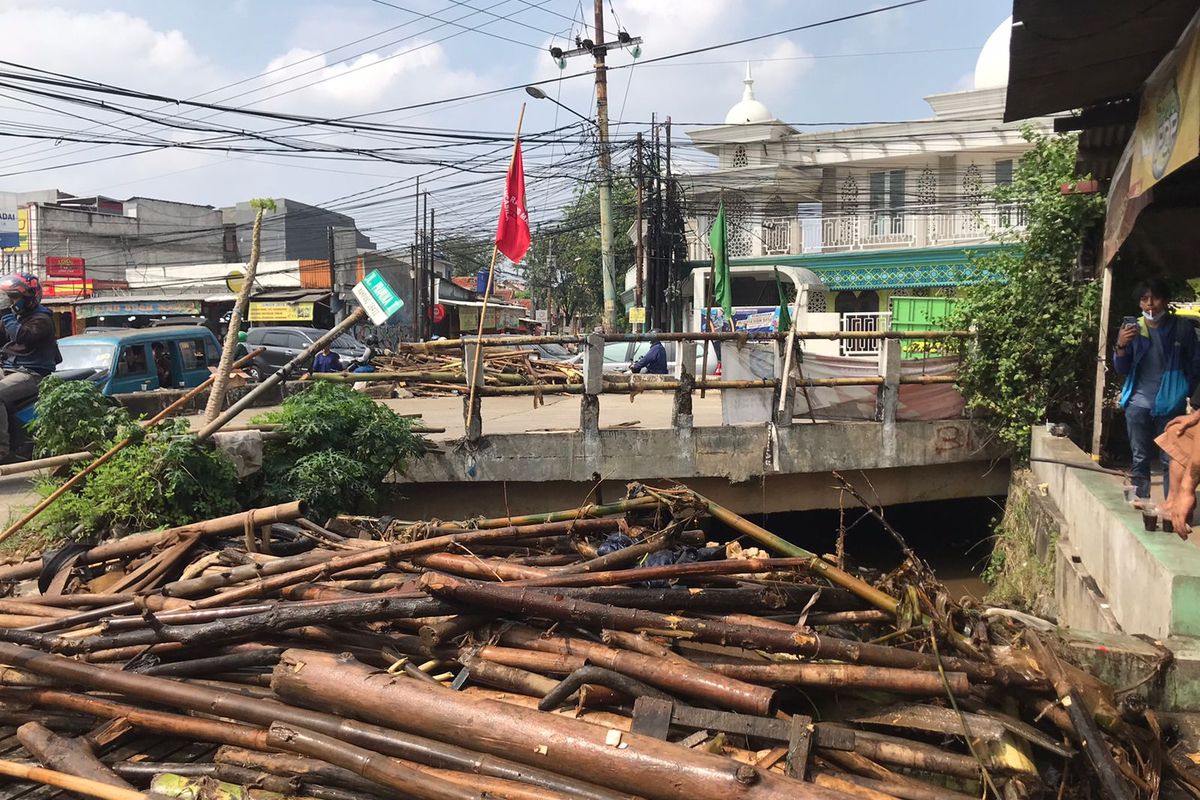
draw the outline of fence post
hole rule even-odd
[[[483,358],[483,348],[473,340],[478,338],[463,335],[463,367],[467,384],[463,399],[466,439],[471,442],[478,441],[482,434],[482,418],[481,411],[482,397],[477,393],[472,404],[471,397],[471,384],[473,379],[477,391],[485,385],[483,364],[476,370],[475,365],[477,360]]]
[[[776,342],[777,354],[776,362],[779,373],[778,395],[772,404],[774,411],[774,422],[776,426],[791,426],[795,414],[795,404],[796,384],[794,376],[797,371],[794,367],[795,353],[788,353],[788,348],[795,348],[798,344],[792,335],[787,338]]]
[[[879,353],[880,374],[884,382],[878,389],[876,417],[879,421],[888,424],[895,424],[898,406],[901,369],[901,340],[894,338],[886,338],[881,341]]]
[[[679,341],[677,345],[677,356],[674,376],[679,380],[679,387],[675,390],[672,417],[672,425],[677,431],[691,433],[694,423],[692,397],[695,381],[696,357],[696,341]]]
[[[588,335],[586,343],[583,368],[584,392],[581,398],[580,413],[580,429],[586,435],[598,435],[599,427],[600,402],[599,397],[603,389],[603,372],[605,339],[602,334],[595,333]]]

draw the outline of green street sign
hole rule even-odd
[[[370,273],[359,283],[353,289],[353,294],[367,313],[373,324],[380,325],[384,324],[403,308],[404,303],[402,299],[396,294],[379,271],[375,270]]]

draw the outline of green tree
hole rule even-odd
[[[586,318],[597,315],[603,309],[603,290],[601,266],[599,192],[595,183],[586,183],[577,189],[572,199],[562,210],[562,216],[552,227],[546,226],[533,232],[531,248],[524,261],[529,291],[541,307],[547,296],[570,317],[577,313]],[[613,176],[612,209],[613,235],[618,294],[624,289],[624,272],[635,263],[635,247],[628,234],[636,219],[636,199],[634,186],[627,171],[619,171]]]
[[[445,258],[451,265],[453,276],[474,275],[478,270],[487,270],[491,262],[493,242],[489,237],[466,234],[456,234],[439,240],[436,245],[440,256]]]
[[[1077,258],[1084,235],[1103,215],[1103,198],[1097,194],[1062,194],[1061,185],[1079,179],[1075,174],[1077,139],[1074,135],[1044,135],[1027,128],[1022,134],[1033,146],[1015,170],[1011,185],[999,187],[993,193],[997,204],[1011,204],[1027,214],[1026,232],[997,234],[996,240],[1016,246],[973,256],[971,266],[990,274],[994,280],[964,289],[951,324],[976,332],[960,365],[959,385],[969,407],[980,412],[996,436],[1013,448],[1020,461],[1028,455],[1030,428],[1048,414],[1068,415],[1076,421],[1075,430],[1084,434],[1090,415],[1094,377],[1100,289],[1094,280],[1078,280],[1076,273]]]

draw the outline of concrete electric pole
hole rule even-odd
[[[604,327],[607,332],[615,332],[619,326],[617,309],[618,281],[614,258],[611,190],[612,182],[608,127],[606,55],[609,48],[634,47],[635,58],[640,51],[636,48],[642,41],[640,37],[631,37],[626,31],[620,31],[615,42],[604,42],[603,0],[594,0],[594,21],[596,42],[587,39],[577,40],[578,48],[565,52],[559,47],[550,47],[550,54],[557,61],[586,53],[592,54],[595,61],[595,83],[599,148],[598,161],[600,172],[599,188],[602,277],[604,302]]]

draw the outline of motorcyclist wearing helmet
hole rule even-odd
[[[36,396],[40,382],[55,369],[62,359],[57,343],[51,312],[41,304],[42,288],[39,279],[31,274],[15,273],[0,278],[0,292],[7,307],[0,319],[0,400],[4,407],[0,414],[0,462],[11,461],[9,422],[9,415],[28,399]]]
[[[246,343],[248,336],[245,331],[239,331],[237,335],[237,344],[235,350],[235,360],[239,360],[245,357],[248,353],[248,349]]]

